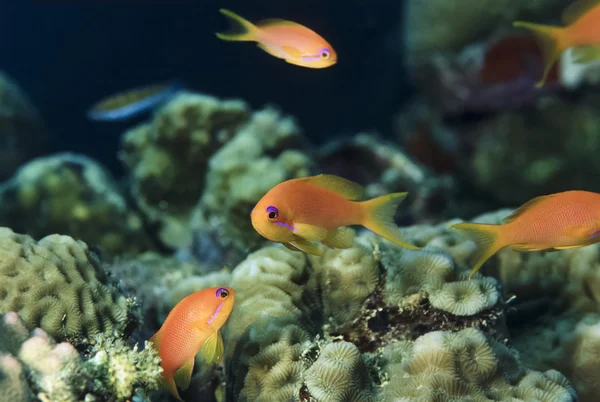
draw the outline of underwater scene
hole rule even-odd
[[[252,0],[3,0],[0,4],[0,222],[0,402],[600,402],[600,0]]]

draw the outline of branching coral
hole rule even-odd
[[[29,329],[40,327],[58,340],[68,340],[76,344],[86,344],[90,336],[101,332],[110,333],[123,333],[131,330],[137,308],[135,301],[121,294],[110,280],[105,269],[98,259],[88,248],[86,244],[66,236],[54,235],[48,236],[36,242],[28,236],[16,234],[7,228],[0,228],[0,313],[12,311],[17,311]]]
[[[129,208],[124,196],[119,192],[117,185],[106,170],[93,160],[81,155],[62,153],[46,157],[36,159],[23,166],[9,181],[0,186],[0,223],[16,231],[26,233],[37,238],[56,233],[66,234],[101,247],[106,251],[114,254],[135,253],[153,247],[144,230],[141,217]]]

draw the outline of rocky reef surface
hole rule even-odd
[[[209,95],[181,92],[146,122],[125,132],[120,155],[129,175],[121,183],[96,162],[82,155],[54,154],[26,163],[0,187],[0,366],[0,401],[168,401],[172,398],[160,388],[160,358],[145,343],[181,298],[209,286],[229,286],[237,290],[236,304],[224,330],[225,356],[223,363],[211,367],[198,358],[190,387],[180,395],[187,401],[341,401],[590,401],[600,392],[600,297],[600,246],[553,253],[519,253],[503,249],[469,281],[468,276],[476,252],[475,243],[448,228],[470,210],[460,199],[460,185],[453,177],[410,158],[404,148],[365,133],[319,146],[309,143],[294,119],[269,106],[255,112],[243,101],[218,99]],[[251,227],[249,211],[264,193],[281,181],[319,172],[339,173],[366,186],[369,197],[407,189],[411,194],[396,216],[407,240],[423,249],[405,250],[361,229],[351,249],[328,249],[321,257],[309,256],[263,240]],[[500,210],[473,218],[478,222],[498,222],[511,211]]]

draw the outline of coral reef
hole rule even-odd
[[[65,342],[58,344],[41,329],[36,329],[30,334],[16,313],[11,312],[0,316],[0,382],[3,386],[0,401],[20,402],[37,400],[48,402],[102,401],[107,400],[123,402],[130,400],[135,395],[142,395],[146,392],[157,388],[161,373],[160,360],[152,348],[147,348],[138,353],[137,346],[132,349],[120,338],[96,337],[95,343],[83,358],[70,343]]]
[[[85,243],[73,239],[67,236],[55,235],[48,236],[36,242],[31,237],[17,234],[6,228],[0,228],[0,313],[15,311],[20,315],[28,329],[40,328],[59,341],[66,340],[76,345],[89,343],[91,336],[101,333],[112,334],[122,334],[130,332],[138,317],[137,306],[135,300],[122,294],[115,285],[96,255],[90,251]]]
[[[190,212],[202,194],[209,160],[213,153],[233,136],[240,127],[250,119],[250,112],[245,102],[238,100],[220,100],[210,96],[190,93],[180,93],[158,110],[151,122],[145,123],[130,130],[123,135],[120,156],[130,173],[131,188],[132,196],[140,208],[152,223],[159,226],[158,230],[160,239],[166,244],[172,246],[179,246],[185,238],[185,222]]]
[[[100,247],[111,254],[137,253],[149,249],[153,246],[144,230],[142,218],[128,207],[127,202],[108,172],[93,160],[81,155],[65,153],[36,159],[22,166],[10,180],[0,185],[0,223],[18,232],[26,233],[37,238],[56,233],[66,234]]]
[[[411,401],[478,401],[485,400],[508,401],[576,401],[576,394],[562,374],[553,370],[542,373],[525,369],[518,360],[518,354],[501,343],[489,339],[476,329],[470,328],[457,332],[447,332],[435,331],[422,336],[413,342],[399,342],[388,345],[383,351],[385,376],[390,379],[383,388],[384,401],[406,400]]]
[[[297,126],[292,118],[283,116],[273,108],[267,108],[255,113],[248,124],[239,130],[235,137],[214,154],[210,161],[206,179],[206,186],[199,204],[193,215],[190,226],[195,233],[204,232],[208,226],[216,232],[221,248],[240,250],[240,255],[250,246],[255,246],[265,241],[253,228],[248,217],[251,210],[261,197],[273,187],[283,181],[294,178],[307,176],[311,174],[312,161],[302,149],[305,144]]]
[[[23,163],[32,158],[40,155],[45,149],[47,140],[44,127],[38,112],[26,95],[10,77],[0,71],[0,181],[8,178]]]

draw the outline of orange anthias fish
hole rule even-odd
[[[337,61],[337,54],[329,43],[319,35],[310,29],[297,23],[279,19],[272,19],[263,21],[255,25],[229,10],[221,9],[220,12],[229,18],[240,28],[237,32],[225,33],[216,33],[218,38],[229,41],[253,41],[258,43],[258,47],[275,57],[283,59],[289,63],[300,66],[311,68],[324,68],[334,65]]]
[[[394,222],[394,216],[398,206],[408,193],[396,193],[361,202],[365,190],[359,185],[335,175],[321,175],[290,180],[279,184],[270,190],[256,205],[251,213],[252,225],[262,236],[272,241],[282,243],[289,249],[315,255],[322,255],[323,251],[315,242],[320,242],[331,247],[340,248],[349,248],[353,245],[354,232],[345,226],[362,225],[392,242],[405,248],[414,249],[419,248],[403,241],[399,229]]]
[[[220,288],[208,288],[194,293],[184,298],[172,309],[159,331],[150,339],[161,358],[162,374],[169,390],[174,397],[181,400],[177,390],[177,386],[184,390],[188,388],[192,373],[196,354],[202,349],[203,355],[207,363],[219,363],[223,356],[224,348],[223,341],[219,330],[226,322],[234,306],[235,291],[227,287]]]
[[[586,63],[600,58],[600,0],[579,0],[567,8],[563,14],[563,20],[567,27],[548,26],[520,21],[513,22],[514,27],[521,27],[531,30],[536,34],[543,49],[545,61],[545,69],[542,77],[536,86],[542,86],[554,63],[564,51],[575,46],[574,53],[575,63]]]
[[[583,191],[568,191],[559,193],[537,197],[527,202],[506,218],[502,225],[467,223],[454,224],[451,228],[467,231],[472,235],[480,250],[479,258],[471,272],[470,277],[477,272],[484,262],[501,249],[508,247],[516,251],[560,250],[583,247],[600,241],[600,194]]]

